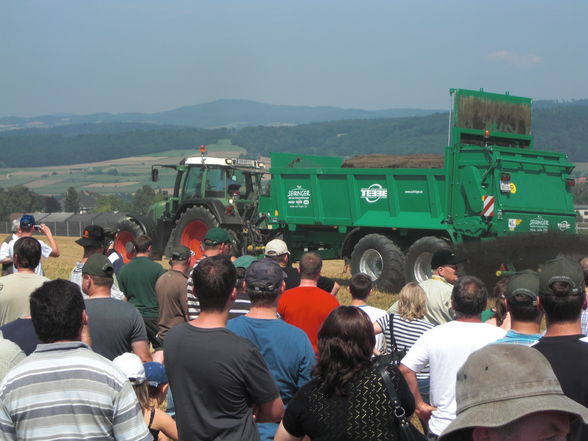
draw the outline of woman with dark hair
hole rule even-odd
[[[313,380],[301,388],[289,404],[284,417],[275,437],[275,441],[289,441],[302,440],[306,435],[313,441],[331,440],[342,441],[348,440],[361,441],[393,440],[397,438],[398,426],[394,413],[394,408],[381,376],[373,364],[371,356],[375,341],[373,326],[369,318],[361,309],[350,306],[341,306],[331,312],[324,322],[318,334],[318,361],[313,371]],[[395,366],[389,365],[388,370],[398,392],[399,399],[408,416],[414,412],[414,400],[404,379]]]

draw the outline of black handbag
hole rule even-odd
[[[401,441],[427,441],[426,436],[422,433],[410,422],[406,416],[406,413],[399,400],[397,392],[385,362],[382,359],[382,362],[376,364],[376,368],[381,376],[383,380],[393,405],[394,409],[394,415],[398,423],[399,439]]]

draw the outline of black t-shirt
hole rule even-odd
[[[252,405],[270,402],[279,396],[279,391],[258,349],[249,341],[236,335],[224,328],[198,328],[187,323],[181,323],[168,331],[164,344],[166,368],[174,400],[179,437],[183,441],[209,440],[224,441],[259,440],[259,435],[254,423]]]
[[[130,303],[111,298],[90,298],[85,300],[86,309],[88,316],[90,335],[92,342],[92,349],[97,353],[111,360],[126,352],[132,352],[131,343],[142,340],[147,341],[147,335],[143,319],[136,307]]]
[[[27,356],[31,354],[36,348],[37,344],[41,343],[38,338],[31,319],[25,319],[19,318],[0,327],[0,331],[2,332],[4,338],[13,342],[18,345]]]
[[[286,273],[287,277],[285,280],[286,290],[294,288],[300,286],[300,275],[299,271],[291,266],[287,266],[286,268],[282,268],[285,273]],[[320,276],[317,282],[317,286],[322,289],[330,293],[333,289],[335,282],[331,279],[326,277]]]
[[[347,395],[326,397],[323,389],[318,381],[314,380],[302,387],[288,405],[283,421],[284,426],[288,433],[296,437],[308,436],[314,441],[386,441],[398,439],[397,424],[391,400],[381,376],[375,369],[371,368],[356,375],[347,386]],[[390,365],[389,369],[398,391],[398,397],[408,416],[414,412],[414,399],[403,377],[395,367]]]
[[[561,385],[563,391],[567,396],[585,406],[588,406],[588,342],[580,340],[587,337],[580,334],[576,335],[549,337],[542,337],[533,347],[540,351],[549,361]]]

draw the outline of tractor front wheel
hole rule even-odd
[[[166,254],[169,257],[171,253],[171,248],[177,244],[181,244],[191,249],[194,253],[191,263],[203,255],[202,242],[209,229],[220,226],[214,215],[208,209],[199,206],[195,206],[185,211],[178,219],[174,228],[171,233]]]

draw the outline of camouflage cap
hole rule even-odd
[[[540,283],[539,288],[539,296],[554,295],[564,296],[567,295],[579,295],[585,292],[585,285],[584,274],[581,265],[576,261],[570,258],[563,257],[547,261],[539,274]],[[552,285],[556,282],[563,282],[568,284],[570,289],[566,292],[553,292]]]
[[[177,261],[184,261],[189,259],[194,253],[187,247],[183,245],[179,244],[172,248],[170,256],[171,259]]]
[[[112,264],[107,257],[101,254],[94,254],[88,258],[84,265],[82,269],[82,273],[84,274],[102,277],[112,278],[114,273],[114,268]]]

